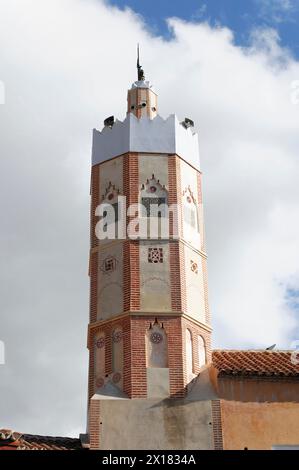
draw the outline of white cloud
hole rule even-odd
[[[299,6],[297,0],[255,0],[256,4],[259,9],[259,16],[265,21],[279,24],[285,22],[292,22],[294,19],[293,14],[297,12]]]
[[[6,365],[0,367],[2,408],[0,412],[3,425],[22,431],[34,433],[66,434],[81,427],[84,432],[86,393],[87,355],[85,347],[88,316],[88,284],[87,280],[91,128],[101,126],[102,119],[112,114],[123,119],[126,107],[126,90],[135,78],[135,51],[138,40],[142,45],[142,64],[159,94],[160,114],[166,116],[175,111],[180,117],[191,116],[199,127],[202,160],[209,264],[210,298],[217,347],[265,347],[275,342],[281,347],[287,347],[298,335],[296,314],[287,296],[288,289],[299,290],[298,256],[299,221],[298,214],[298,126],[299,106],[291,105],[291,83],[299,79],[299,64],[280,45],[274,30],[261,31],[253,36],[251,47],[244,49],[234,46],[232,32],[225,28],[212,28],[206,24],[190,24],[174,19],[169,21],[175,37],[168,42],[150,35],[139,17],[128,10],[123,12],[94,0],[3,0],[0,5],[1,80],[6,84],[6,104],[1,106],[0,152],[1,266],[0,274],[1,330],[0,338],[6,344]]]

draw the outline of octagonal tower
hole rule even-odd
[[[181,122],[174,114],[163,120],[158,114],[157,95],[145,77],[138,60],[138,79],[128,92],[127,117],[122,121],[106,118],[102,131],[94,130],[92,154],[91,200],[90,299],[90,319],[88,331],[88,346],[90,353],[89,376],[89,432],[95,448],[100,448],[102,417],[100,404],[110,400],[133,400],[178,399],[186,397],[194,379],[210,360],[211,329],[208,302],[206,253],[205,248],[201,180],[199,161],[198,137],[189,118]],[[112,220],[110,216],[109,206],[113,207]]]

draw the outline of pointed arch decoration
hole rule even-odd
[[[194,377],[194,372],[193,374],[194,369],[193,352],[193,339],[191,331],[187,328],[185,331],[185,343],[186,361],[186,365],[187,381],[190,382]]]
[[[198,356],[199,368],[203,367],[206,363],[206,347],[204,338],[200,335],[199,335],[197,339],[198,343]]]
[[[150,327],[146,332],[145,338],[146,342],[146,366],[150,368],[168,368],[168,342],[167,335],[165,331],[163,323],[161,325],[155,318],[154,324],[150,323]]]
[[[141,185],[140,193],[141,203],[144,208],[144,213],[143,215],[148,217],[157,215],[156,216],[160,217],[164,215],[163,206],[168,204],[168,192],[165,186],[160,183],[159,179],[157,179],[153,173],[151,177],[152,178],[148,178],[145,183]],[[161,206],[161,212],[159,216],[159,206]]]

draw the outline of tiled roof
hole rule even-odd
[[[54,437],[34,435],[27,434],[23,434],[9,430],[2,429],[0,432],[0,450],[82,450],[83,448],[80,439],[64,437]]]
[[[221,375],[248,376],[281,377],[294,377],[299,378],[299,364],[295,364],[294,359],[292,362],[292,355],[293,351],[278,351],[256,350],[214,350],[212,353],[212,362],[214,366],[218,370]]]

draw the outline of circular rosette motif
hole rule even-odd
[[[113,374],[112,378],[112,382],[115,384],[119,383],[121,379],[121,373],[117,372]]]
[[[150,336],[150,340],[152,343],[157,344],[161,343],[163,341],[163,337],[161,333],[157,332],[153,332]]]
[[[191,262],[191,271],[197,274],[198,272],[198,266],[196,262],[192,261]]]
[[[100,377],[96,379],[96,386],[97,388],[101,388],[103,387],[105,382],[103,377]]]
[[[99,337],[101,338],[97,339],[96,343],[96,347],[101,349],[102,348],[105,346],[105,338],[103,337]]]
[[[122,339],[122,332],[119,330],[117,330],[113,332],[112,339],[113,342],[116,343],[120,342]]]

